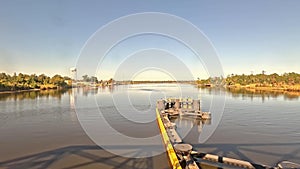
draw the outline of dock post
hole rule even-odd
[[[175,151],[185,156],[189,155],[192,150],[192,146],[189,144],[185,144],[181,143],[183,144],[175,144],[174,147]]]
[[[175,99],[175,103],[174,108],[177,109],[181,108],[180,105],[180,99]]]
[[[157,103],[157,107],[159,111],[164,110],[165,110],[165,101],[163,100],[158,100]]]
[[[200,111],[200,100],[193,100],[193,107],[196,112]]]

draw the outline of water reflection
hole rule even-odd
[[[282,96],[283,96],[284,100],[298,100],[300,95],[300,92],[284,91],[268,91],[264,90],[246,89],[241,88],[239,89],[226,89],[231,95],[234,98],[240,98],[240,97],[244,99],[247,98],[251,98],[249,99],[253,100],[253,98],[261,97],[263,103],[266,99],[276,98]]]
[[[200,90],[201,90],[207,94],[212,95],[219,95],[223,92],[227,92],[231,97],[236,98],[249,99],[249,97],[252,101],[255,98],[261,98],[262,102],[264,102],[267,100],[276,98],[281,97],[283,97],[284,100],[292,101],[293,100],[299,100],[300,92],[288,91],[264,90],[260,90],[244,88],[226,88],[228,89],[222,88],[214,88],[200,87],[196,87]]]
[[[204,87],[197,86],[195,87],[199,89],[197,90],[200,90],[206,94],[213,95],[222,95],[227,91],[223,88],[218,88]]]
[[[62,97],[62,96],[67,93],[68,95],[72,95],[72,93],[79,93],[86,97],[90,95],[96,95],[100,93],[113,93],[115,88],[115,86],[111,85],[113,86],[95,87],[88,87],[80,88],[66,89],[56,90],[58,89],[48,90],[26,91],[19,92],[5,93],[0,93],[0,101],[7,101],[11,100],[14,101],[18,101],[22,100],[29,99],[33,100],[37,98],[50,98],[50,97],[59,99],[60,101]]]
[[[82,92],[83,96],[88,97],[86,96],[92,95],[92,96],[97,94],[98,92],[98,88],[96,87],[97,88],[84,87],[83,89],[82,87]]]
[[[70,90],[66,89],[62,90],[48,90],[32,91],[28,91],[12,93],[4,93],[0,94],[0,101],[4,101],[11,100],[16,101],[28,99],[33,99],[31,100],[38,98],[47,98],[52,97],[56,98],[61,99],[62,95],[68,92],[68,93],[72,92]]]
[[[184,141],[189,143],[192,144],[199,143],[199,139],[204,125],[211,125],[211,119],[206,119],[196,118],[193,116],[173,116],[169,118],[171,122],[176,123],[177,130],[179,134],[183,139]]]
[[[12,100],[14,101],[28,99],[35,99],[39,97],[43,97],[47,98],[52,97],[60,99],[63,94],[68,93],[70,96],[72,92],[76,92],[82,94],[83,96],[96,95],[101,93],[105,93],[112,94],[116,90],[116,86],[112,85],[111,86],[97,87],[74,88],[76,90],[70,90],[66,89],[60,90],[47,90],[33,91],[29,91],[10,93],[0,93],[0,101]],[[262,102],[264,102],[267,100],[276,98],[281,97],[285,100],[299,100],[300,92],[284,91],[270,91],[250,89],[243,89],[245,88],[236,89],[230,88],[232,89],[216,88],[197,88],[206,94],[213,95],[219,95],[225,92],[227,92],[231,97],[236,98],[248,99],[249,97],[252,101],[255,98],[261,98]]]
[[[77,92],[82,93],[82,95],[86,97],[92,95],[90,96],[94,96],[98,94],[107,93],[112,94],[114,92],[115,88],[115,86],[113,85],[109,86],[95,87],[88,87],[78,88]]]

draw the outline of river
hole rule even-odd
[[[189,143],[189,139],[195,148],[200,151],[231,157],[274,166],[278,161],[287,160],[300,163],[300,105],[299,97],[280,93],[233,91],[210,89],[200,89],[190,85],[162,84],[141,84],[139,85],[126,85],[102,88],[78,89],[73,89],[61,91],[55,90],[0,94],[0,168],[111,168],[168,168],[167,158],[159,136],[159,131],[155,119],[155,103],[157,99],[171,96],[194,97],[201,99],[201,107],[203,111],[210,111],[215,98],[225,97],[224,111],[220,123],[215,120],[199,127],[199,123],[189,119],[174,119],[178,127],[179,134],[183,136],[186,131],[191,131],[184,140]],[[205,127],[210,125],[217,125],[216,131],[203,143],[196,142],[194,138],[205,134],[198,131],[205,132]],[[86,114],[92,124],[96,121],[100,126],[98,134],[100,139],[93,138],[85,120]],[[130,144],[125,140],[129,138],[137,141]],[[153,140],[146,145],[148,137]],[[92,120],[94,116],[101,121]],[[98,112],[99,116],[93,112]]]

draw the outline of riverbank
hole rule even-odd
[[[228,88],[233,89],[231,88],[240,89],[254,90],[265,91],[277,91],[286,92],[284,91],[293,92],[300,92],[300,85],[292,85],[276,86],[263,86],[247,85],[230,85],[225,87]]]

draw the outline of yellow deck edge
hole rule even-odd
[[[166,131],[165,127],[163,123],[159,112],[157,108],[156,107],[156,112],[158,125],[161,133],[163,142],[165,146],[166,150],[170,163],[171,164],[173,169],[182,169],[172,144],[171,143],[168,135]]]

